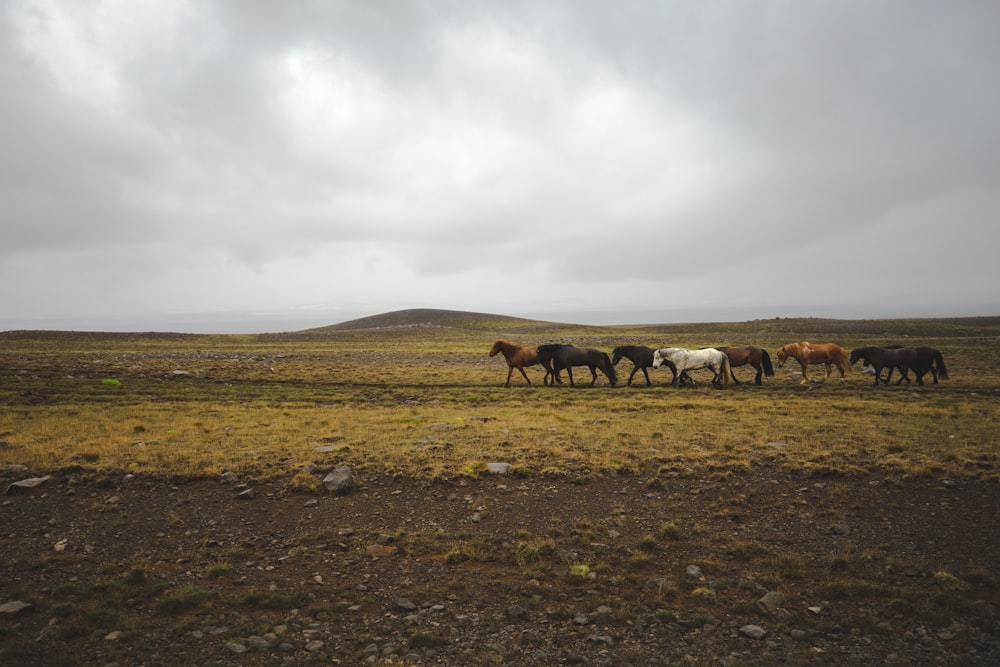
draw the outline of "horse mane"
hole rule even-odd
[[[610,356],[605,352],[602,351],[603,359],[605,363],[606,367],[604,371],[613,387],[618,381],[616,368],[611,362]]]

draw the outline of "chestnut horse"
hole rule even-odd
[[[508,375],[504,387],[509,387],[512,373],[516,367],[530,386],[530,380],[524,371],[524,367],[541,364],[546,371],[542,383],[547,383],[550,376],[555,377],[552,365],[552,353],[565,345],[559,344],[550,344],[528,347],[521,347],[502,339],[496,339],[489,353],[490,358],[502,352],[508,366]]]
[[[757,371],[754,382],[757,386],[762,384],[762,375],[766,374],[769,378],[775,374],[770,357],[767,351],[752,345],[748,345],[740,347],[720,347],[716,348],[726,354],[729,358],[731,368],[749,364]],[[733,376],[735,383],[739,384],[734,375]]]
[[[815,344],[806,342],[795,342],[783,346],[776,351],[777,366],[782,367],[789,358],[795,358],[801,366],[802,376],[801,385],[811,381],[807,374],[807,367],[811,364],[824,364],[826,368],[826,375],[822,381],[829,379],[832,365],[836,365],[841,375],[841,382],[845,381],[845,374],[852,370],[846,351],[841,347],[834,343]]]

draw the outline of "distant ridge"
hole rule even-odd
[[[474,328],[487,323],[491,326],[503,328],[533,324],[537,321],[514,317],[466,311],[421,308],[400,310],[356,319],[332,325],[306,330],[300,333],[317,334],[358,330],[430,327]]]

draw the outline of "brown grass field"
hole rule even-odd
[[[300,662],[470,664],[647,664],[654,655],[697,663],[841,663],[864,645],[883,662],[984,665],[996,657],[998,448],[1000,415],[1000,317],[869,321],[782,319],[723,324],[585,327],[449,311],[406,311],[306,332],[260,335],[216,335],[8,332],[0,334],[0,483],[51,474],[48,485],[9,496],[0,508],[7,562],[0,576],[0,601],[27,600],[33,610],[0,620],[0,664],[75,664],[76,657],[125,664],[280,663],[288,655]],[[742,385],[714,389],[705,371],[694,371],[697,387],[668,387],[669,370],[651,371],[653,387],[623,385],[632,363],[619,363],[619,386],[543,386],[541,367],[528,368],[531,387],[516,373],[505,389],[506,364],[485,354],[497,336],[525,345],[554,341],[604,349],[623,344],[688,347],[754,344],[771,351],[791,341],[836,342],[847,349],[867,345],[929,345],[942,351],[951,377],[936,384],[878,386],[857,366],[847,380],[801,385],[794,361],[755,387],[748,367],[734,369]],[[221,640],[209,645],[204,628],[224,625],[241,638],[265,632],[255,626],[295,628],[295,617],[329,628],[324,649],[300,643],[225,657]],[[524,629],[517,645],[467,647],[475,632],[458,628],[484,594],[494,598],[500,617],[515,603],[540,630]],[[275,547],[243,534],[207,538],[204,534],[252,511],[218,480],[233,471],[244,488],[256,489]],[[745,645],[733,628],[756,619],[756,590],[778,589],[797,606],[784,617],[765,616],[776,640]],[[409,596],[447,601],[449,622],[402,627],[388,619],[401,586]],[[343,498],[326,496],[320,481],[332,467],[350,465],[363,489]],[[506,504],[519,495],[573,498],[554,515],[544,502],[495,511],[485,499],[499,493]],[[590,610],[589,594],[611,609],[604,631],[580,624],[574,609]],[[396,550],[392,567],[370,563],[365,550],[388,533]],[[345,587],[324,594],[298,584],[335,567]],[[682,576],[687,563],[700,564],[709,582],[687,587]],[[214,524],[196,514],[200,496],[219,504]],[[80,533],[64,551],[52,548],[69,526]],[[831,529],[845,522],[852,536],[827,545]],[[889,524],[905,528],[904,545],[879,532]],[[326,524],[303,526],[302,506],[307,504]],[[486,473],[491,461],[513,465],[506,477]],[[804,609],[847,602],[815,619]],[[272,559],[285,573],[246,567]],[[430,561],[448,573],[413,575]],[[365,505],[386,504],[366,520]],[[106,523],[116,531],[85,536]],[[921,558],[902,555],[917,542]],[[266,591],[287,598],[260,602]],[[290,548],[304,564],[289,566]]]

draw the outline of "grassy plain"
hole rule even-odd
[[[355,329],[329,328],[289,334],[257,335],[101,334],[61,332],[10,332],[2,334],[0,355],[0,465],[25,464],[34,472],[72,468],[92,472],[118,470],[169,476],[214,476],[226,470],[259,480],[293,474],[312,462],[429,479],[479,474],[490,461],[508,461],[520,475],[548,474],[576,478],[611,470],[641,473],[742,469],[763,461],[800,469],[841,471],[879,469],[920,475],[996,477],[1000,418],[999,318],[876,321],[772,320],[727,324],[617,327],[585,327],[501,318],[473,317]],[[632,363],[619,363],[620,384],[612,389],[601,375],[596,387],[541,386],[542,369],[529,368],[530,388],[516,372],[510,388],[502,387],[507,372],[503,359],[485,354],[496,336],[522,344],[561,341],[604,349],[627,343],[691,347],[752,343],[770,350],[793,340],[835,341],[847,348],[875,344],[925,344],[942,350],[952,378],[937,384],[872,387],[872,376],[856,372],[846,380],[799,386],[797,364],[787,366],[759,387],[712,388],[704,375],[695,388],[670,388],[668,371],[652,372],[654,386],[646,389],[639,373],[633,387],[624,387]],[[735,372],[745,382],[753,377],[745,367]],[[813,367],[811,375],[822,378],[822,367]],[[584,368],[575,377],[589,379]]]
[[[262,639],[279,634],[301,664],[387,664],[466,664],[996,664],[999,651],[996,511],[1000,404],[1000,318],[856,322],[801,320],[645,327],[584,327],[445,313],[422,313],[418,322],[375,317],[362,328],[339,327],[289,334],[238,336],[0,332],[0,480],[52,474],[51,482],[0,501],[0,601],[26,601],[32,608],[0,621],[0,664],[210,664],[226,659],[232,643],[245,648],[239,664],[279,664],[291,653]],[[845,381],[799,385],[798,367],[781,369],[761,385],[714,389],[700,371],[696,388],[669,388],[667,371],[652,372],[654,386],[624,387],[631,363],[622,361],[618,387],[542,387],[539,367],[505,389],[506,365],[486,353],[497,336],[523,344],[560,341],[605,349],[628,343],[693,347],[753,343],[772,351],[790,341],[837,342],[848,348],[876,344],[927,344],[943,351],[951,378],[936,385],[872,387],[872,376],[856,372]],[[358,472],[362,488],[344,496],[325,495],[320,480],[330,467],[347,464]],[[778,591],[785,600],[779,614],[759,608],[764,591]],[[768,642],[749,641],[737,631],[748,622],[765,627]],[[249,500],[219,477],[228,469],[256,493]],[[484,475],[487,462],[510,462],[515,476]],[[400,609],[400,598],[420,605],[413,613]],[[689,563],[705,574],[691,581]]]

